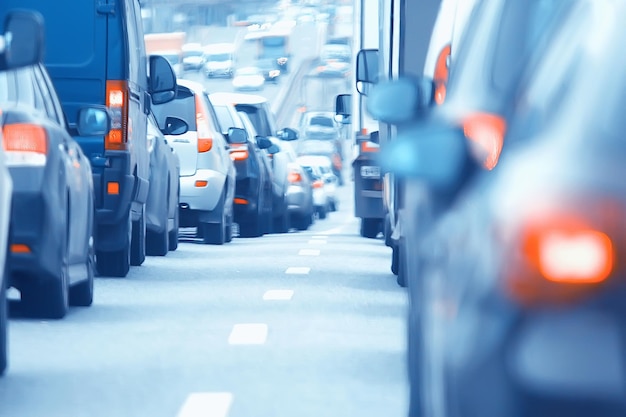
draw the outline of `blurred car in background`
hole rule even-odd
[[[339,135],[339,131],[334,129],[318,126],[311,126],[305,130],[300,138],[297,142],[296,149],[298,155],[320,155],[328,157],[332,163],[332,170],[339,182],[339,185],[343,185],[343,177],[342,173],[343,167],[342,143]]]
[[[275,59],[263,59],[257,60],[255,66],[259,68],[264,76],[265,82],[271,82],[275,84],[278,83],[281,74],[281,70],[277,65]]]
[[[323,45],[320,54],[319,62],[315,70],[317,75],[321,77],[334,77],[349,78],[352,66],[352,57],[350,45],[339,43],[328,43]]]
[[[204,59],[204,70],[207,77],[210,78],[218,76],[232,78],[235,70],[235,48],[234,44],[228,43],[207,44],[204,48],[203,61]]]
[[[614,262],[622,238],[614,238],[614,220],[623,216],[623,186],[617,183],[625,150],[620,141],[624,103],[623,80],[613,83],[610,94],[596,82],[624,69],[626,61],[611,55],[623,42],[625,5],[607,1],[578,0],[569,2],[551,1],[484,1],[470,22],[452,73],[445,102],[425,121],[417,122],[397,137],[395,152],[387,164],[431,192],[407,194],[406,206],[414,221],[406,235],[411,240],[408,283],[410,297],[408,359],[411,388],[411,416],[431,415],[480,416],[625,415],[626,403],[621,393],[624,385],[623,321],[621,271]],[[419,86],[396,85],[379,109],[391,116],[394,111],[389,105],[414,100]],[[395,124],[406,126],[407,119],[394,114]],[[406,97],[398,96],[399,87],[406,92]]]
[[[246,124],[236,110],[232,103],[220,100],[220,96],[208,95],[214,107],[220,127],[230,145],[230,155],[234,162],[237,171],[234,201],[234,220],[239,226],[239,237],[257,237],[269,232],[271,228],[273,189],[271,166],[268,156],[264,150],[272,145],[270,141],[263,137],[259,137],[250,122]]]
[[[290,226],[300,230],[306,230],[314,222],[315,210],[313,195],[312,182],[304,169],[297,161],[297,156],[293,147],[290,142],[282,141],[275,138],[270,138],[280,151],[271,155],[277,169],[285,170],[287,174],[287,189],[286,193],[287,211]]]
[[[180,227],[197,227],[197,235],[205,243],[221,245],[232,240],[233,204],[236,180],[236,170],[230,155],[227,142],[222,134],[212,105],[202,84],[179,78],[176,98],[168,103],[152,106],[160,128],[164,132],[169,144],[174,148],[180,160]],[[170,125],[175,122],[184,126],[180,131],[172,130]]]
[[[58,319],[66,315],[69,305],[89,306],[93,303],[94,257],[94,189],[90,163],[79,145],[72,137],[58,97],[43,62],[23,68],[0,72],[0,102],[5,160],[11,174],[13,185],[10,245],[8,252],[8,285],[20,291],[22,309],[27,315]],[[78,111],[77,125],[70,127],[82,136],[107,134],[111,126],[111,116],[104,106],[93,105],[81,107]],[[32,18],[28,29],[35,39],[43,39],[43,27],[39,19]],[[42,44],[22,51],[26,56],[31,51],[38,60],[42,58]],[[19,21],[26,24],[29,14],[21,11]]]
[[[295,141],[298,137],[298,131],[287,127],[277,131],[276,125],[275,116],[270,107],[268,99],[260,95],[237,93],[213,93],[212,95],[221,96],[219,100],[226,100],[234,105],[238,112],[244,112],[252,123],[258,135],[270,138],[274,138],[284,141]],[[286,198],[288,186],[288,170],[285,161],[285,157],[280,156],[276,158],[272,158],[272,165],[273,179],[275,186],[274,198],[272,212],[273,218],[272,225],[272,232],[287,233],[289,230],[289,217]],[[295,161],[295,155],[288,158]],[[267,152],[271,155],[275,154]]]
[[[325,219],[331,210],[330,200],[325,188],[325,185],[321,171],[317,165],[303,165],[299,160],[298,162],[308,176],[311,184],[313,202],[315,213],[319,219]]]
[[[264,86],[265,80],[264,74],[262,72],[258,67],[241,67],[243,68],[236,69],[233,77],[232,84],[235,89],[241,91],[255,91],[262,90]]]
[[[316,206],[322,206],[326,208],[326,212],[337,211],[339,205],[337,193],[338,182],[338,178],[332,171],[332,163],[328,157],[320,155],[305,155],[297,157],[297,162],[306,169],[316,176],[320,178],[324,185],[322,187],[318,184],[313,188],[323,189],[324,199],[328,201],[320,200],[316,200]],[[325,217],[319,216],[321,218]]]
[[[205,62],[205,57],[203,48],[200,43],[187,43],[182,45],[182,67],[183,71],[197,71],[201,70],[204,66]]]
[[[150,184],[146,204],[146,254],[153,256],[164,256],[169,251],[177,250],[178,244],[179,214],[180,174],[180,162],[178,156],[163,135],[153,114],[148,118],[148,147],[150,154]]]

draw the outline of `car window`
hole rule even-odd
[[[214,108],[220,128],[222,133],[227,135],[229,127],[238,127],[238,125],[233,118],[231,113],[226,106],[216,105]]]
[[[159,123],[159,127],[163,130],[165,120],[168,116],[180,118],[188,124],[190,131],[196,131],[196,117],[195,96],[190,90],[179,86],[176,98],[172,101],[164,104],[154,105],[152,107],[154,113]]]
[[[275,133],[271,131],[271,127],[268,120],[265,116],[265,112],[257,107],[253,105],[237,104],[236,107],[238,111],[242,111],[246,113],[254,126],[258,134],[262,136],[273,136]]]

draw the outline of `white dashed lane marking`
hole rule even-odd
[[[199,393],[192,393],[186,398],[185,402],[176,417],[226,417],[230,409],[233,399],[233,394],[226,392],[201,392]]]
[[[294,291],[292,290],[276,289],[274,290],[269,290],[265,292],[263,296],[263,300],[289,300],[293,297]]]
[[[320,250],[316,249],[301,249],[298,253],[298,255],[307,256],[319,256],[320,254]]]
[[[304,275],[309,274],[311,268],[309,267],[290,267],[286,269],[285,273],[288,274],[300,274]]]
[[[267,338],[268,328],[267,324],[261,323],[244,323],[240,324],[235,324],[232,329],[227,342],[232,345],[257,345],[264,344]]]

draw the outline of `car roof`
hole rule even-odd
[[[193,81],[186,79],[178,78],[177,81],[178,85],[185,87],[189,89],[196,94],[202,94],[206,91],[204,85],[198,82]]]

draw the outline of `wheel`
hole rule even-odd
[[[67,314],[69,307],[69,238],[70,230],[69,195],[65,206],[67,215],[64,234],[60,237],[58,251],[58,255],[60,259],[60,266],[55,276],[50,276],[42,281],[33,280],[26,284],[21,289],[21,302],[26,315],[33,317],[52,319],[61,319]]]
[[[325,219],[327,216],[327,208],[326,206],[322,206],[317,209],[318,218],[321,219]]]
[[[383,228],[384,228],[383,232],[385,240],[385,245],[389,247],[392,247],[392,241],[391,236],[393,231],[392,230],[390,216],[389,214],[386,214],[384,219]]]
[[[304,231],[308,229],[308,228],[311,224],[311,220],[313,216],[309,214],[295,214],[293,219],[293,223],[294,227],[300,231]]]
[[[272,233],[288,233],[290,226],[290,215],[286,204],[283,199],[283,209],[282,214],[277,217],[274,217],[272,221]]]
[[[407,287],[407,277],[406,254],[406,246],[403,241],[399,242],[394,251],[397,253],[397,282],[400,287]]]
[[[360,234],[362,237],[371,238],[376,238],[380,230],[380,219],[374,218],[361,218]]]
[[[174,225],[173,229],[168,232],[169,233],[168,242],[168,248],[170,251],[174,251],[177,249],[178,245],[179,223],[179,208],[177,207],[175,211],[174,224]]]
[[[169,233],[167,230],[167,222],[165,222],[166,228],[163,232],[157,232],[146,230],[146,242],[145,249],[146,255],[153,256],[164,256],[168,253],[169,249]]]
[[[115,227],[121,235],[125,237],[125,243],[122,249],[115,251],[96,251],[96,269],[100,275],[114,277],[126,277],[130,268],[130,237],[131,227],[130,212],[128,215],[128,219]],[[110,227],[107,224],[105,227]]]
[[[130,264],[133,266],[141,266],[145,260],[146,253],[146,249],[145,245],[146,241],[146,233],[145,210],[145,204],[142,206],[140,219],[132,222],[131,252]]]
[[[89,250],[85,264],[87,275],[87,279],[70,287],[69,291],[69,301],[70,305],[74,306],[87,307],[92,305],[94,292],[94,255],[93,238],[91,235],[89,241]]]
[[[398,275],[399,263],[399,251],[397,247],[398,246],[393,245],[392,248],[392,254],[391,271],[394,275]]]
[[[7,368],[8,356],[8,344],[7,340],[8,336],[8,303],[6,295],[6,282],[8,279],[8,267],[7,269],[8,262],[5,260],[4,279],[5,280],[0,286],[0,376],[2,376]]]
[[[338,211],[338,202],[335,200],[334,199],[331,203],[331,211],[335,212]]]
[[[226,239],[226,226],[223,219],[218,223],[200,223],[198,227],[199,230],[204,243],[207,244],[221,245],[225,243]]]

